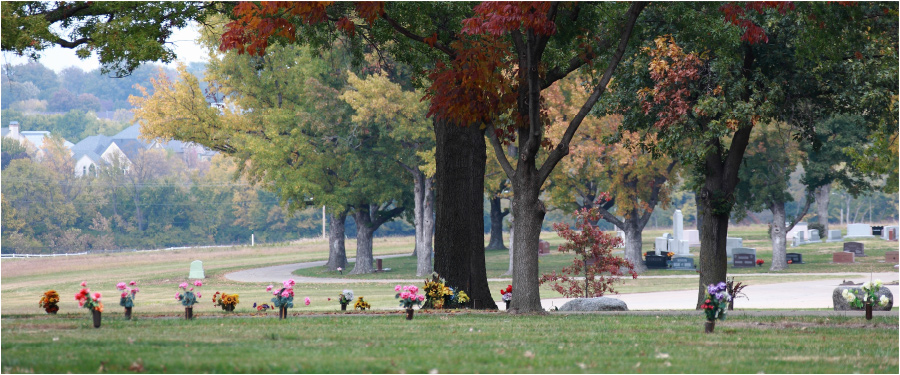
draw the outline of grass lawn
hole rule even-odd
[[[433,370],[444,373],[812,373],[898,373],[898,325],[895,317],[878,317],[867,323],[859,318],[826,317],[735,317],[717,324],[715,334],[702,334],[702,318],[693,316],[578,315],[510,316],[503,313],[417,314],[413,321],[406,321],[399,312],[361,316],[331,315],[292,317],[285,321],[265,317],[200,318],[195,320],[142,318],[139,314],[133,322],[116,317],[105,317],[101,329],[91,328],[87,313],[68,316],[21,319],[2,318],[2,372],[29,372],[80,373],[109,372],[194,373],[203,372],[250,373],[426,373]]]

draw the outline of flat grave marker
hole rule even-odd
[[[793,264],[801,264],[803,263],[802,258],[802,254],[798,253],[787,253],[786,256],[786,261],[790,261],[792,265]]]
[[[864,244],[859,242],[845,242],[843,248],[843,252],[849,252],[854,253],[855,257],[864,257],[868,256],[864,252]]]
[[[833,253],[833,263],[854,263],[854,253],[850,252],[835,252],[837,253]]]

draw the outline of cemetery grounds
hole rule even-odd
[[[125,372],[178,373],[214,372],[265,373],[305,372],[322,373],[742,373],[898,373],[898,309],[868,321],[859,313],[835,314],[823,309],[745,311],[737,300],[735,313],[717,324],[715,334],[704,334],[702,313],[692,310],[530,315],[520,316],[498,311],[417,311],[413,321],[406,321],[394,298],[394,279],[421,286],[425,282],[416,277],[413,257],[384,259],[391,272],[350,277],[314,267],[295,271],[296,275],[347,279],[347,283],[297,284],[295,305],[286,321],[277,320],[277,312],[260,313],[251,305],[268,302],[267,283],[244,283],[228,280],[225,275],[239,270],[327,259],[327,242],[310,240],[295,243],[249,247],[188,249],[48,258],[2,260],[2,364],[3,373]],[[788,250],[803,253],[805,265],[791,265],[785,276],[768,276],[768,266],[728,271],[751,285],[834,278],[823,274],[864,275],[874,272],[897,272],[883,261],[885,252],[898,249],[896,242],[863,239],[868,256],[848,265],[831,263],[831,254],[841,249],[841,242],[806,245]],[[183,307],[173,298],[179,283],[186,281],[190,261],[202,259],[206,275],[193,321],[183,320]],[[617,283],[620,294],[696,289],[697,278],[639,279]],[[92,291],[103,292],[105,306],[102,327],[94,330],[87,310],[79,308],[73,296],[85,280]],[[756,248],[760,259],[772,259],[764,226],[734,227],[728,236],[744,238],[744,247]],[[504,274],[508,266],[507,250],[496,250],[485,253],[492,291],[511,283]],[[132,321],[124,320],[115,284],[135,280],[139,288]],[[554,251],[561,242],[553,233],[543,233],[553,252],[540,258],[541,273],[562,268],[573,256]],[[412,253],[413,238],[378,238],[375,244],[375,256]],[[370,311],[340,312],[336,296],[347,288],[373,305]],[[61,296],[59,315],[47,315],[37,305],[42,292],[55,288]],[[216,291],[240,294],[240,301],[233,314],[214,307],[211,298]],[[653,239],[665,230],[644,231],[644,249],[651,249]],[[651,270],[644,275],[690,275],[690,271]],[[541,298],[561,297],[544,285]],[[354,256],[355,242],[347,241],[348,258]]]

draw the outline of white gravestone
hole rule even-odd
[[[804,232],[798,232],[793,239],[792,247],[795,247],[809,243],[809,242],[805,240]]]
[[[684,238],[683,227],[683,215],[681,210],[675,210],[673,217],[673,235],[669,242],[669,251],[674,253],[676,255],[689,255],[689,247],[687,242]]]
[[[847,237],[872,237],[872,230],[870,225],[857,223],[858,224],[848,224],[847,229]]]
[[[733,257],[732,250],[735,248],[739,248],[743,247],[743,242],[742,238],[738,238],[728,237],[726,239],[726,249],[727,257],[731,258]]]
[[[843,241],[840,230],[829,230],[828,232],[828,236],[826,240],[826,242],[839,242]]]
[[[802,233],[806,234],[807,231],[808,233],[808,223],[804,222],[798,222],[786,235],[786,239],[790,240],[794,238],[797,233]]]
[[[700,245],[699,231],[697,230],[684,230],[685,238],[688,242],[689,247],[699,247]]]
[[[669,233],[664,233],[662,237],[655,238],[655,245],[654,250],[657,255],[661,255],[669,251],[669,246],[668,248],[669,243],[670,235]]]
[[[820,235],[818,230],[817,230],[814,229],[809,231],[810,237],[809,242],[821,242],[821,240]]]
[[[204,270],[203,271],[202,261],[196,260],[190,263],[190,268],[189,279],[205,279]]]

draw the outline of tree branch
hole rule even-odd
[[[511,165],[498,139],[495,132],[494,125],[489,125],[485,132],[489,135],[490,142],[494,149],[496,158],[509,179],[513,179],[516,174],[515,169]]]
[[[560,160],[569,153],[569,143],[586,115],[588,114],[605,90],[614,71],[624,55],[626,49],[635,24],[638,17],[647,4],[643,2],[633,2],[627,13],[627,20],[621,35],[618,47],[600,82],[591,95],[581,108],[576,116],[571,121],[564,135],[559,143],[554,150],[550,152],[546,161],[541,167],[539,171],[540,182],[543,183],[549,176],[552,171]]]
[[[787,232],[793,229],[796,224],[806,215],[810,207],[813,200],[813,196],[811,192],[808,191],[806,197],[806,202],[804,208],[800,214],[796,217],[792,221],[788,227],[784,230]]]
[[[441,43],[436,41],[433,46],[426,42],[424,37],[415,34],[401,25],[395,20],[385,13],[382,13],[381,17],[389,23],[391,27],[403,35],[410,39],[420,42],[445,53],[451,58],[455,58],[456,52],[447,46]]]
[[[605,209],[601,207],[597,207],[600,215],[606,221],[611,223],[621,230],[625,231],[625,224]]]

